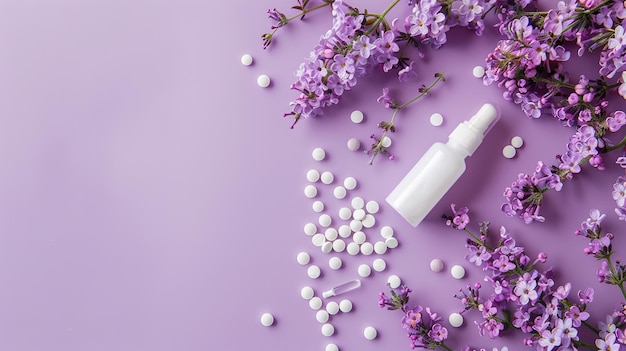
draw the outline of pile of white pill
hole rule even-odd
[[[511,140],[510,144],[503,147],[502,153],[504,157],[510,159],[515,157],[518,149],[522,147],[524,143],[523,139],[519,136],[514,136]]]

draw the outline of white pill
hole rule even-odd
[[[328,323],[327,323],[322,326],[321,331],[324,336],[331,336],[334,334],[335,330],[333,325]]]
[[[357,255],[360,251],[360,245],[354,242],[349,242],[346,246],[346,250],[349,255]]]
[[[473,76],[476,78],[481,78],[484,76],[485,72],[485,71],[484,67],[480,66],[475,66],[472,71]]]
[[[336,186],[333,191],[333,194],[336,199],[344,199],[347,193],[346,188],[342,186]]]
[[[339,236],[343,238],[348,238],[352,233],[352,231],[349,225],[344,225],[341,225],[338,230]],[[350,215],[349,219],[351,217],[351,213]]]
[[[377,330],[373,327],[369,326],[365,328],[363,333],[365,338],[369,340],[374,340],[377,336]]]
[[[313,288],[309,286],[306,286],[301,289],[301,297],[306,300],[309,300],[314,297],[314,292]]]
[[[360,247],[360,251],[363,255],[367,255],[368,256],[372,254],[374,250],[373,244],[372,244],[369,242],[364,242]]]
[[[313,159],[317,161],[321,161],[325,159],[326,155],[325,150],[323,149],[318,147],[313,149],[312,154]]]
[[[440,272],[443,270],[444,266],[443,261],[440,259],[436,259],[438,258],[431,260],[430,265],[430,269],[434,272]]]
[[[265,88],[269,86],[271,83],[270,77],[268,75],[264,74],[261,75],[257,77],[257,85],[258,83],[259,87]]]
[[[339,347],[336,344],[330,343],[331,344],[327,344],[325,348],[325,351],[339,351]]]
[[[369,265],[365,264],[360,264],[358,267],[357,271],[360,277],[366,277],[370,276],[371,272],[371,268]]]
[[[273,325],[274,321],[274,316],[270,313],[263,313],[261,316],[260,320],[262,325],[265,326],[269,327],[269,326]]]
[[[390,287],[390,288],[394,289],[398,288],[401,284],[401,279],[396,275],[392,275],[388,277],[388,284]]]
[[[317,213],[321,212],[324,210],[325,206],[323,202],[318,200],[317,200],[313,202],[312,207],[313,211]]]
[[[503,147],[502,152],[503,156],[508,159],[515,157],[516,153],[516,149],[511,145],[507,145]]]
[[[399,245],[398,240],[394,237],[389,238],[385,239],[385,243],[389,249],[393,249],[397,247]]]
[[[241,58],[241,63],[246,66],[248,66],[252,64],[253,62],[253,57],[249,54],[243,54]]]
[[[349,208],[345,207],[341,207],[338,213],[340,219],[345,220],[349,220],[352,216],[352,212]]]
[[[365,210],[361,209],[355,209],[353,213],[353,219],[361,221],[365,218],[366,214]]]
[[[430,119],[429,120],[432,126],[441,126],[443,123],[443,116],[439,113],[433,113],[430,117]]]
[[[359,245],[364,243],[366,240],[366,235],[365,233],[361,231],[358,231],[353,234],[352,238],[355,243],[359,244]]]
[[[355,151],[359,150],[361,145],[359,140],[355,138],[350,138],[347,143],[347,148],[351,151]]]
[[[380,231],[381,236],[386,239],[393,237],[394,233],[394,231],[392,227],[388,226],[383,226]]]
[[[452,265],[450,272],[452,276],[456,279],[462,279],[465,275],[465,268],[459,265],[454,265],[453,267]]]
[[[392,141],[390,137],[386,136],[384,136],[381,142],[381,145],[384,147],[390,147],[392,145]]]
[[[301,252],[297,254],[297,262],[301,265],[307,265],[310,261],[310,255],[306,252]]]
[[[368,201],[365,208],[366,208],[367,212],[372,213],[370,214],[375,214],[379,211],[380,207],[378,203],[376,201],[370,200],[372,201]]]
[[[325,240],[326,242],[324,234],[319,233],[315,233],[311,238],[311,240],[314,246],[319,247],[320,247],[324,244]]]
[[[386,261],[380,258],[378,258],[374,260],[372,264],[373,269],[377,272],[381,272],[385,270],[386,268]]]
[[[350,229],[354,232],[360,231],[363,227],[362,221],[354,219],[356,220],[352,220],[349,225]]]
[[[358,123],[356,124],[363,122],[364,118],[364,114],[360,111],[358,110],[356,110],[351,113],[350,118],[353,123]]]
[[[374,252],[377,254],[382,255],[386,253],[388,248],[386,243],[382,241],[378,241],[374,243]]]
[[[516,148],[520,148],[522,147],[524,143],[523,139],[519,136],[514,136],[511,140],[511,145]]]
[[[326,239],[330,241],[333,241],[337,239],[338,237],[338,231],[334,228],[327,228],[324,234]]]
[[[347,299],[344,299],[340,301],[339,306],[341,312],[346,313],[350,312],[352,310],[353,306],[353,305],[351,301]]]
[[[357,186],[357,182],[355,178],[353,177],[346,177],[343,183],[345,188],[349,190],[354,190]]]
[[[332,183],[334,180],[334,176],[331,172],[327,171],[324,171],[321,175],[321,179],[322,183],[327,184],[327,185]]]
[[[316,320],[320,323],[324,323],[328,322],[329,318],[329,315],[327,311],[321,309],[316,312]]]
[[[449,315],[448,320],[451,326],[458,328],[459,327],[463,325],[464,319],[462,315],[460,313],[454,312]]]
[[[334,301],[329,301],[331,302],[328,302],[325,309],[330,315],[334,315],[338,313],[340,311],[340,307],[338,303]]]
[[[341,259],[341,258],[334,256],[329,259],[329,267],[334,270],[337,270],[341,268],[343,263]]]
[[[343,252],[346,248],[346,244],[344,240],[340,239],[336,239],[332,244],[333,246],[333,250],[338,253]]]
[[[312,265],[308,267],[307,272],[308,276],[313,279],[316,279],[320,277],[321,273],[321,271],[319,267],[315,265]]]
[[[375,225],[376,221],[374,216],[373,215],[368,213],[364,218],[363,217],[362,223],[365,228],[371,228]]]
[[[332,218],[327,214],[323,214],[319,217],[318,221],[320,225],[324,227],[328,227],[330,226],[332,222]]]
[[[325,241],[321,247],[321,251],[324,253],[329,253],[332,251],[333,247],[333,243],[328,241]]]
[[[313,185],[306,185],[304,189],[304,193],[307,198],[313,198],[317,196],[317,188]]]
[[[314,296],[309,300],[309,304],[310,308],[314,310],[318,310],[322,307],[323,303],[320,297],[316,296]]]
[[[356,196],[358,197],[354,197],[351,201],[351,205],[353,209],[361,209],[363,208],[365,204],[364,200],[360,197]]]
[[[307,172],[306,177],[309,182],[314,183],[320,180],[320,175],[319,171],[312,169],[308,171]]]
[[[304,233],[309,236],[310,236],[316,233],[317,232],[317,228],[315,224],[308,222],[310,223],[306,223],[304,227]]]

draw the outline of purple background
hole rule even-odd
[[[264,11],[273,6],[290,14],[291,1],[80,1],[0,1],[0,350],[322,350],[331,341],[344,350],[408,350],[408,341],[400,327],[400,313],[377,308],[377,293],[384,290],[388,274],[398,274],[414,291],[412,299],[446,316],[462,307],[452,296],[463,285],[482,280],[482,272],[465,263],[464,235],[445,227],[439,217],[453,202],[471,207],[475,224],[484,218],[510,229],[532,256],[544,250],[559,274],[558,282],[572,281],[574,291],[591,285],[602,300],[592,304],[596,322],[619,305],[618,289],[599,285],[595,280],[596,261],[581,254],[586,241],[571,234],[594,206],[609,213],[608,229],[622,234],[613,212],[612,183],[622,171],[609,160],[606,172],[587,169],[559,193],[550,193],[545,206],[546,223],[526,225],[499,212],[503,191],[521,172],[532,172],[538,159],[550,163],[562,151],[571,131],[550,118],[528,120],[517,106],[504,101],[497,86],[486,87],[470,73],[494,47],[499,37],[491,28],[481,39],[459,28],[449,32],[449,43],[439,51],[427,50],[427,58],[420,62],[419,80],[401,86],[393,75],[375,73],[365,78],[322,118],[302,121],[291,131],[290,120],[280,117],[296,94],[288,90],[296,68],[331,22],[326,13],[315,13],[279,32],[274,47],[263,51],[260,36],[270,28]],[[370,236],[374,240],[381,225],[393,226],[401,246],[385,255],[389,270],[364,279],[363,287],[347,296],[354,302],[354,312],[333,317],[337,333],[324,338],[314,313],[300,296],[300,288],[310,284],[317,292],[358,276],[355,268],[375,257],[341,255],[345,268],[334,272],[327,267],[328,255],[322,254],[301,231],[305,223],[318,219],[303,191],[307,169],[331,170],[338,180],[354,175],[360,186],[348,195],[377,201],[383,206]],[[432,142],[444,141],[454,126],[471,115],[485,100],[496,103],[503,117],[468,163],[468,171],[418,228],[413,228],[383,202],[385,197]],[[412,97],[420,84],[429,84],[433,73],[444,70],[448,79],[432,95],[401,112],[392,148],[396,161],[379,158],[369,167],[366,154],[346,150],[346,140],[355,136],[366,146],[379,121],[391,116],[376,100],[386,85],[400,101]],[[476,315],[470,313],[461,329],[451,328],[450,345],[460,350],[461,346],[523,348],[515,335],[496,340],[480,339],[472,322]],[[446,265],[463,264],[469,272],[464,280],[454,280],[447,272],[431,273],[427,263],[438,256]],[[312,281],[294,259],[298,251],[309,251],[324,275]],[[517,134],[527,141],[514,160],[504,159],[500,150]],[[336,210],[348,202],[333,199],[330,186],[320,188],[320,197],[337,224]],[[351,3],[378,13],[386,4],[371,0]],[[273,313],[277,323],[269,329],[260,325],[259,316],[265,311]],[[328,159],[319,164],[309,156],[314,147],[326,148]],[[365,112],[366,123],[354,125],[347,116],[356,108]],[[377,328],[380,336],[372,342],[363,338],[362,329],[369,324]],[[265,72],[273,79],[270,89],[258,88],[255,77]],[[442,127],[431,127],[427,116],[438,111],[446,118]],[[243,53],[253,54],[256,63],[248,68],[238,62]],[[624,239],[618,235],[615,245],[623,256]],[[391,16],[400,16],[403,4]]]

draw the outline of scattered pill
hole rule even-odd
[[[357,271],[360,277],[366,277],[370,276],[371,272],[371,268],[369,265],[365,264],[360,264],[358,267]]]
[[[321,271],[319,267],[315,265],[312,265],[308,267],[307,272],[308,276],[313,279],[317,279],[321,275]]]
[[[312,169],[308,171],[307,172],[306,177],[309,182],[314,183],[320,180],[320,175],[319,171]]]
[[[369,326],[365,328],[363,333],[365,338],[369,340],[374,340],[377,336],[377,330],[373,327]]]
[[[394,289],[398,288],[401,284],[401,279],[396,275],[392,275],[388,277],[388,284],[390,287],[390,288]]]
[[[343,224],[345,225],[341,225],[338,230],[339,236],[343,238],[348,238],[352,233],[352,231],[349,225],[347,225]],[[352,217],[351,216],[351,212],[350,215],[348,218]]]
[[[340,301],[339,306],[341,312],[346,313],[352,311],[353,307],[353,305],[351,301],[347,299],[344,299]]]
[[[316,233],[317,232],[317,228],[315,224],[308,222],[310,223],[306,223],[304,227],[304,233],[309,236],[310,236]]]
[[[313,296],[309,301],[309,305],[311,309],[317,310],[321,308],[323,303],[320,297],[316,296]]]
[[[301,297],[306,300],[309,300],[314,297],[314,292],[313,288],[309,286],[306,286],[301,289]]]
[[[261,316],[260,320],[262,325],[268,327],[274,324],[274,316],[270,313],[263,313]]]
[[[464,319],[462,315],[460,313],[454,312],[449,315],[448,320],[451,326],[459,328],[458,327],[462,326]]]
[[[327,241],[323,243],[321,247],[321,251],[324,253],[330,253],[333,249],[333,243],[328,241]]]
[[[324,244],[325,240],[326,242],[324,234],[319,233],[315,233],[311,238],[311,241],[315,247],[320,247]]]
[[[329,315],[327,311],[322,309],[321,309],[316,312],[316,320],[320,323],[324,323],[328,322],[329,318]]]
[[[365,233],[361,231],[358,231],[353,234],[352,238],[355,243],[359,244],[359,245],[364,243],[366,240],[366,235]]]
[[[390,137],[386,136],[385,135],[382,139],[381,144],[383,147],[390,147],[392,145],[392,141]]]
[[[304,193],[307,198],[313,198],[317,196],[317,188],[313,185],[306,185],[304,189]]]
[[[321,212],[323,211],[325,207],[323,202],[318,200],[317,200],[313,202],[312,207],[313,211],[317,213]]]
[[[360,252],[364,255],[368,256],[372,254],[374,252],[374,248],[372,243],[368,242],[364,242],[360,247]]]
[[[323,214],[319,217],[318,221],[321,226],[325,227],[329,227],[332,223],[332,218],[327,214]]]
[[[357,255],[360,251],[360,245],[354,242],[351,242],[346,245],[346,250],[349,255]]]
[[[361,221],[365,218],[366,214],[365,210],[361,209],[358,209],[354,210],[353,215],[353,219],[360,221]]]
[[[271,83],[270,77],[269,76],[265,74],[261,74],[257,79],[257,83],[259,86],[260,87],[264,88],[268,87]]]
[[[380,207],[378,203],[378,202],[372,200],[367,202],[365,207],[368,213],[369,212],[371,214],[375,214],[379,211]]]
[[[398,240],[394,237],[389,238],[385,239],[385,243],[389,249],[393,249],[397,247],[399,245]]]
[[[351,205],[353,209],[363,209],[364,205],[365,205],[364,200],[360,197],[356,196],[358,197],[354,197],[351,201]]]
[[[329,259],[329,267],[334,270],[337,270],[341,268],[343,263],[340,257],[334,256]]]
[[[386,268],[386,261],[380,258],[378,258],[374,260],[372,264],[373,269],[377,272],[381,272],[385,270]]]
[[[502,152],[503,156],[508,159],[515,157],[516,153],[516,149],[511,145],[507,145],[503,147]]]
[[[352,212],[349,208],[345,207],[341,207],[338,213],[340,219],[345,220],[349,220],[352,216]]]
[[[325,159],[326,155],[325,150],[323,149],[318,147],[313,149],[312,154],[313,159],[317,161],[321,161]]]
[[[511,145],[515,148],[520,148],[522,147],[524,143],[523,139],[519,136],[514,136],[511,140]]]
[[[297,256],[297,262],[301,265],[307,265],[310,261],[310,255],[306,252],[299,252]]]
[[[452,276],[456,279],[462,279],[465,275],[465,268],[459,265],[454,265],[453,267],[452,265],[450,272]]]
[[[381,241],[378,241],[374,243],[374,252],[377,254],[382,255],[386,253],[388,248],[387,244],[385,242]]]
[[[249,54],[243,54],[241,58],[241,63],[246,66],[250,66],[253,62],[253,57]]]
[[[434,272],[440,272],[443,270],[444,266],[444,265],[441,259],[436,259],[438,258],[431,260],[430,265],[430,269]]]
[[[355,220],[355,219],[351,221],[349,225],[350,229],[354,232],[360,231],[363,227],[363,225],[361,221],[359,220]]]
[[[357,151],[359,150],[361,145],[359,140],[355,138],[350,138],[347,143],[347,148],[351,151]]]
[[[363,226],[366,228],[371,228],[375,225],[376,221],[374,216],[373,215],[368,213],[369,214],[366,214],[362,221]]]
[[[357,186],[357,182],[355,178],[353,177],[346,177],[343,182],[344,186],[347,190],[354,190]]]
[[[443,123],[443,116],[439,113],[433,113],[430,117],[430,122],[432,126],[441,126]]]
[[[339,351],[339,347],[336,344],[330,343],[331,344],[327,344],[325,348],[325,351]]]
[[[346,188],[342,186],[336,186],[333,191],[333,194],[336,199],[344,199],[347,193]]]
[[[338,231],[334,228],[327,228],[324,234],[326,239],[330,241],[333,241],[337,239],[338,237]]]
[[[392,227],[388,226],[383,226],[380,231],[381,236],[386,239],[393,237],[394,231]]]
[[[332,246],[334,251],[338,253],[343,252],[346,248],[346,244],[344,240],[340,239],[337,239],[333,241]]]
[[[334,334],[335,330],[335,329],[333,325],[329,323],[327,323],[322,326],[321,331],[324,336],[331,336]]]
[[[340,307],[338,303],[334,301],[329,301],[326,306],[326,310],[330,315],[334,315],[338,313],[340,311]]]
[[[475,66],[472,71],[473,76],[476,78],[481,78],[484,76],[485,72],[484,67],[480,66]]]
[[[352,122],[357,124],[362,122],[364,119],[364,115],[361,111],[357,110],[356,110],[352,112],[350,116]]]
[[[322,183],[327,184],[327,185],[332,183],[334,180],[334,176],[331,172],[327,171],[324,171],[321,175],[321,179]]]

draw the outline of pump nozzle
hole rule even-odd
[[[485,103],[474,116],[473,115],[469,121],[469,123],[476,129],[479,134],[483,136],[487,134],[491,128],[495,123],[494,123],[499,117],[497,109],[493,105],[489,103]]]
[[[463,147],[467,152],[467,154],[471,156],[482,141],[484,137],[495,123],[499,117],[498,111],[492,104],[484,103],[477,113],[473,115],[470,119],[459,124],[452,132],[449,136],[449,139],[452,140]]]

